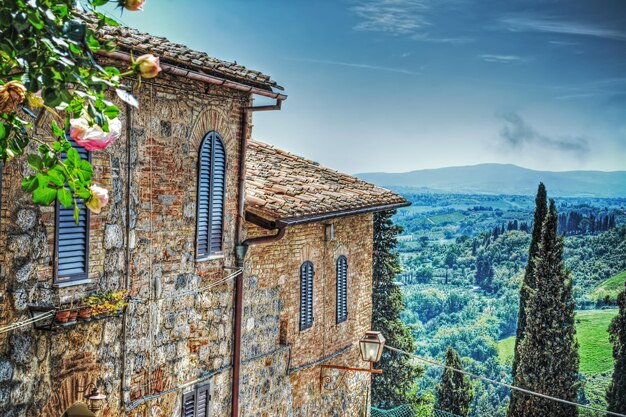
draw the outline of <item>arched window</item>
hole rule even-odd
[[[337,303],[337,324],[341,323],[347,320],[348,311],[347,306],[347,273],[348,269],[347,258],[342,255],[338,257],[336,267]]]
[[[310,328],[313,324],[313,283],[314,271],[313,262],[307,261],[301,265],[300,272],[300,331]]]
[[[201,144],[199,156],[198,180],[197,215],[197,257],[201,258],[216,254],[220,254],[222,250],[223,224],[225,193],[226,156],[224,144],[220,136],[215,132],[211,132],[206,135]]]
[[[59,204],[57,199],[56,206],[55,231],[55,283],[62,283],[84,280],[88,278],[89,268],[89,235],[90,213],[82,200],[78,200],[78,204],[79,211],[77,224],[74,218],[74,207],[66,208]],[[67,139],[78,153],[82,159],[91,160],[91,154],[84,148],[76,144],[73,139],[67,137]]]

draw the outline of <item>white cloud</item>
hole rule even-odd
[[[487,54],[483,54],[478,56],[486,62],[495,63],[512,64],[516,64],[528,62],[528,58],[523,57],[515,55],[509,55]]]
[[[566,21],[550,18],[540,18],[528,16],[522,16],[518,17],[509,17],[500,19],[500,22],[506,26],[510,31],[519,32],[538,32],[557,33],[570,35],[587,36],[596,37],[621,41],[626,41],[626,32],[619,30],[609,28],[575,21]]]
[[[332,65],[333,65],[371,70],[390,72],[400,73],[410,75],[415,75],[420,73],[418,72],[402,68],[398,68],[358,63],[343,62],[341,61],[325,60],[306,58],[284,58],[290,61],[303,62]]]
[[[429,7],[427,1],[419,0],[362,0],[350,9],[362,20],[355,26],[355,30],[366,31],[382,32],[396,35],[405,35],[412,34],[431,25],[425,16],[425,12]]]

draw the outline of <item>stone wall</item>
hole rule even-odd
[[[41,332],[30,326],[0,335],[0,415],[7,417],[30,416],[60,417],[67,407],[84,396],[77,388],[95,382],[108,397],[104,416],[137,415],[172,416],[180,414],[180,384],[198,379],[215,381],[213,416],[227,416],[230,412],[230,369],[232,358],[233,282],[229,281],[198,293],[188,293],[217,281],[232,272],[237,208],[237,185],[242,107],[250,104],[250,96],[244,93],[162,74],[156,80],[143,83],[137,95],[141,103],[139,111],[121,106],[121,119],[126,130],[120,139],[104,152],[93,152],[94,180],[110,189],[110,205],[99,215],[91,214],[89,284],[62,287],[53,284],[54,223],[55,207],[36,207],[20,189],[21,178],[30,171],[22,157],[3,168],[2,201],[0,221],[0,326],[29,318],[27,304],[55,305],[79,298],[97,289],[133,289],[140,300],[130,305],[124,317],[81,324],[61,331]],[[224,255],[201,261],[195,261],[196,176],[198,152],[201,140],[211,130],[219,131],[227,148],[227,180],[224,237]]]
[[[250,247],[246,258],[244,284],[244,304],[242,338],[242,381],[241,392],[242,416],[361,416],[368,402],[370,375],[363,373],[348,373],[341,382],[342,372],[321,370],[320,363],[359,367],[366,366],[359,358],[357,342],[371,325],[372,246],[373,228],[371,214],[334,219],[335,239],[327,243],[324,238],[324,223],[316,223],[287,228],[285,236],[277,242]],[[314,263],[314,327],[301,332],[299,328],[300,288],[299,265],[308,260]],[[341,254],[348,258],[348,319],[342,323],[336,324],[336,260]],[[267,235],[266,231],[248,223],[248,236]],[[319,390],[322,373],[330,378],[325,384],[325,389]]]

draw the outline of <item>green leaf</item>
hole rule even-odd
[[[37,181],[37,177],[35,176],[31,176],[29,177],[23,178],[22,183],[22,187],[23,191],[27,192],[31,192],[35,190],[37,187],[38,182]]]
[[[47,206],[54,201],[57,195],[57,190],[46,187],[44,188],[38,188],[33,191],[33,202],[38,204]]]
[[[4,126],[3,121],[0,120],[0,140],[4,138],[6,134],[6,130]]]
[[[77,173],[79,178],[84,181],[87,182],[87,181],[91,181],[91,177],[93,176],[93,169],[90,164],[89,161],[82,160],[76,168]]]
[[[58,89],[54,87],[45,87],[42,93],[42,97],[47,106],[54,107],[58,106],[62,102],[62,98],[60,94]]]
[[[103,111],[104,114],[107,118],[112,119],[118,117],[120,110],[115,106],[107,106]]]
[[[35,154],[29,154],[27,158],[28,164],[34,169],[40,171],[43,167],[43,162],[40,156]]]
[[[72,206],[73,202],[72,195],[70,191],[66,188],[60,188],[57,193],[57,197],[59,201],[65,208],[69,208]]]
[[[90,190],[86,188],[81,188],[83,189],[79,189],[76,193],[79,197],[85,200],[89,199],[91,196],[91,192]]]
[[[60,138],[65,138],[65,132],[57,125],[55,121],[53,121],[52,124],[52,130],[55,136],[59,137]]]
[[[48,175],[50,180],[53,184],[58,186],[61,187],[65,184],[66,180],[65,176],[61,167],[57,166],[55,168],[48,171]]]
[[[72,165],[76,167],[80,165],[81,158],[79,154],[76,149],[72,148],[71,148],[67,150],[67,161]]]
[[[47,187],[50,181],[49,176],[41,172],[40,172],[36,174],[37,182],[37,187],[39,188],[43,188]]]
[[[73,216],[76,224],[80,223],[79,222],[79,219],[80,211],[79,207],[77,206],[78,205],[74,206],[74,211]]]
[[[105,5],[108,3],[108,0],[91,0],[90,2],[93,6],[97,7]]]

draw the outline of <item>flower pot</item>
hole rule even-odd
[[[69,319],[70,315],[70,311],[69,310],[66,310],[62,311],[58,311],[55,316],[55,320],[60,323],[67,323]]]
[[[87,321],[91,320],[92,312],[92,307],[88,306],[80,309],[78,315],[79,319],[84,320],[82,321]]]
[[[75,322],[77,318],[78,314],[78,310],[71,310],[69,313],[69,317],[68,321],[71,322]]]

